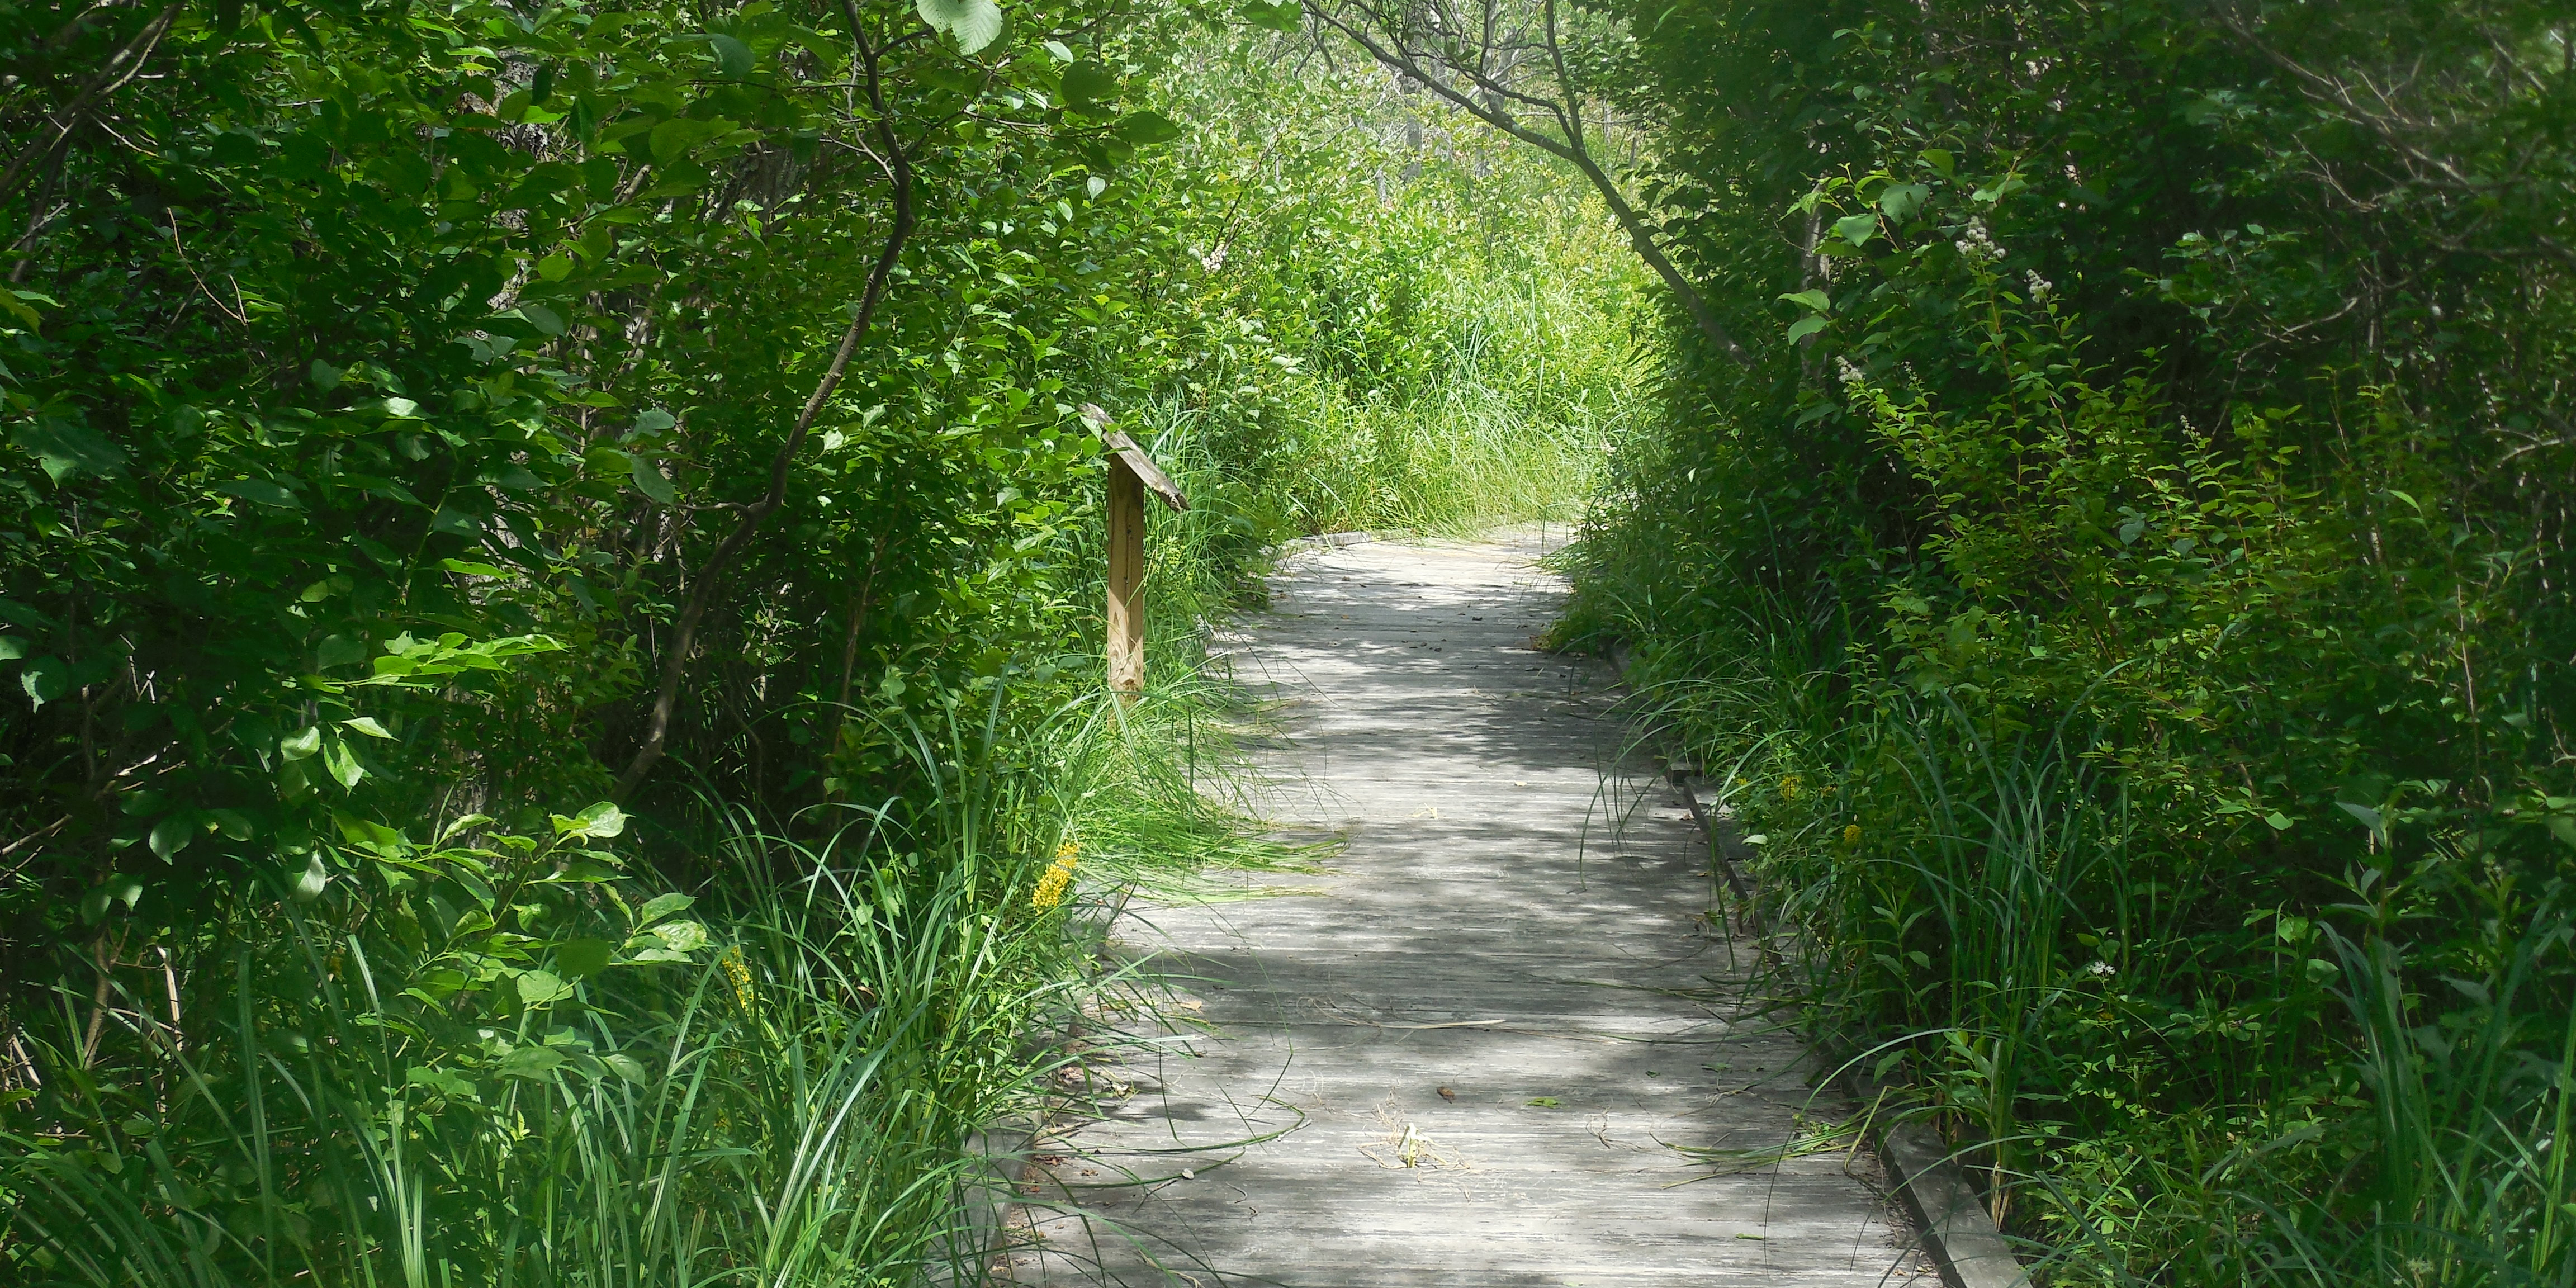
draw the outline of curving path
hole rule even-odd
[[[1284,1285],[1293,1288],[1884,1284],[1935,1280],[1879,1189],[1869,1156],[1838,1152],[1727,1173],[1685,1150],[1760,1149],[1792,1138],[1800,1112],[1841,1116],[1847,1106],[1813,1098],[1799,1044],[1747,1009],[1737,987],[1753,957],[1700,914],[1709,899],[1704,843],[1642,767],[1621,761],[1607,667],[1530,650],[1559,603],[1561,584],[1534,565],[1535,532],[1479,543],[1362,544],[1293,556],[1273,582],[1273,603],[1231,646],[1236,677],[1281,704],[1262,807],[1282,831],[1346,837],[1328,875],[1256,878],[1274,896],[1130,911],[1119,936],[1171,990],[1121,1055],[1092,1074],[1102,1115],[1038,1143],[1013,1241],[992,1266],[1022,1284]]]

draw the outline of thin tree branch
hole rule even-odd
[[[1753,359],[1719,323],[1705,298],[1664,252],[1647,223],[1582,144],[1579,130],[1569,128],[1567,139],[1559,139],[1521,124],[1497,104],[1484,101],[1428,70],[1421,56],[1405,47],[1393,24],[1371,12],[1390,37],[1384,44],[1324,5],[1323,0],[1308,0],[1308,8],[1318,21],[1354,42],[1385,68],[1410,77],[1490,127],[1574,165],[1594,187],[1640,257],[1673,294],[1705,338],[1737,365],[1750,368]],[[1497,98],[1507,95],[1542,107],[1563,122],[1565,106],[1516,92],[1450,60],[1442,59],[1440,65],[1465,77]],[[1552,26],[1547,38],[1552,46],[1555,38]],[[1570,95],[1570,83],[1561,87]],[[1552,22],[1553,4],[1547,7]]]
[[[768,488],[760,499],[743,508],[735,525],[701,567],[674,622],[645,736],[615,786],[613,798],[624,801],[664,754],[678,694],[701,620],[725,586],[724,573],[766,519],[783,504],[793,462],[815,421],[844,376],[870,325],[914,224],[911,160],[895,133],[884,94],[879,50],[871,46],[850,0],[842,2],[862,64],[867,92],[892,192],[893,220],[883,247],[871,270],[860,302],[830,364],[773,457]]]

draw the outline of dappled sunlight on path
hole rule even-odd
[[[1709,901],[1701,840],[1638,766],[1622,763],[1608,668],[1530,649],[1559,602],[1560,584],[1534,565],[1535,533],[1487,542],[1360,545],[1296,556],[1274,582],[1274,604],[1234,641],[1237,677],[1280,704],[1261,805],[1280,829],[1348,839],[1328,874],[1260,877],[1282,896],[1132,911],[1120,938],[1171,991],[1120,1061],[1091,1070],[1104,1114],[1039,1143],[1014,1241],[994,1263],[1022,1284],[1272,1284],[1308,1288],[1456,1285],[1850,1284],[1930,1281],[1863,1154],[1823,1153],[1725,1175],[1693,1151],[1775,1149],[1799,1134],[1798,1117],[1839,1117],[1848,1107],[1812,1092],[1799,1044],[1741,996],[1753,951],[1698,914]]]

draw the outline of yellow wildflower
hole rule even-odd
[[[738,946],[727,951],[720,960],[722,966],[733,988],[735,999],[743,1012],[747,1014],[752,1011],[756,1001],[756,995],[752,981],[752,976],[741,950]]]
[[[1078,854],[1078,845],[1068,840],[1060,846],[1051,863],[1039,880],[1031,900],[1032,907],[1042,912],[1051,910],[1061,903],[1070,885]]]
[[[1779,790],[1782,797],[1788,800],[1795,800],[1800,798],[1804,791],[1803,779],[1798,775],[1793,774],[1784,777],[1779,784]]]
[[[1848,825],[1843,829],[1842,836],[1843,843],[1847,846],[1856,846],[1861,839],[1862,829],[1856,822]]]

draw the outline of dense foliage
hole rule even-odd
[[[1640,175],[1667,241],[1749,351],[1740,365],[1686,333],[1667,426],[1623,463],[1582,555],[1582,628],[1636,639],[1669,712],[1761,839],[1767,897],[1810,945],[1819,1031],[1857,1037],[1865,1069],[1913,1079],[2055,1282],[2567,1283],[2576,1270],[2566,1176],[2576,983],[2570,945],[2576,830],[2569,524],[2576,213],[2576,33],[2563,6],[2502,0],[2437,5],[2083,0],[1895,6],[1694,1],[1624,7],[1625,32],[1587,45],[1588,75],[1650,134]]]
[[[1272,34],[1119,2],[1002,10],[990,3],[287,3],[0,4],[0,210],[10,231],[0,302],[0,667],[11,692],[0,735],[0,1278],[83,1283],[911,1282],[928,1260],[971,1272],[969,1141],[1054,1058],[1032,1043],[1080,993],[1082,909],[1100,888],[1193,862],[1259,859],[1193,780],[1218,755],[1195,640],[1281,534],[1360,524],[1441,524],[1562,504],[1637,403],[1622,355],[1635,276],[1556,177],[1403,109],[1383,79],[1281,62]],[[1196,504],[1154,530],[1155,690],[1131,707],[1098,695],[1100,445],[1080,408],[1096,403],[1172,467]]]

